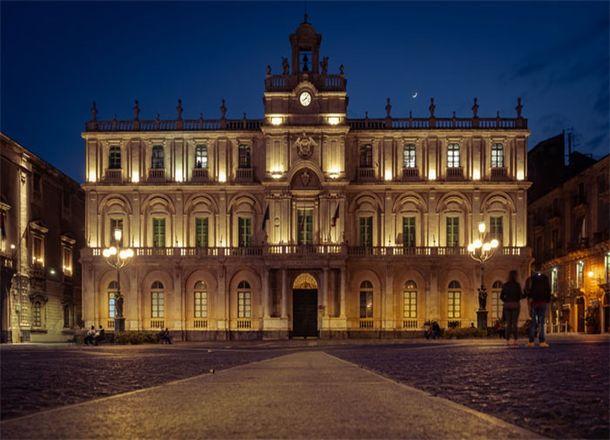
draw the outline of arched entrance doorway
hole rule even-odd
[[[316,279],[310,273],[302,273],[295,278],[292,288],[293,292],[293,311],[292,316],[293,320],[292,333],[293,337],[318,337],[318,318],[317,314],[318,298],[318,287]]]

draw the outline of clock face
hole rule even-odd
[[[306,91],[305,91],[300,94],[299,99],[301,105],[306,107],[311,104],[312,98],[312,97],[310,93]]]

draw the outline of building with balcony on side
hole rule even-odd
[[[437,117],[432,99],[427,117],[393,117],[389,98],[382,118],[347,118],[347,81],[342,67],[330,74],[328,58],[320,56],[321,37],[306,19],[290,37],[291,58],[284,58],[279,74],[266,67],[263,119],[229,119],[223,100],[219,119],[184,119],[181,100],[174,120],[143,120],[136,100],[132,120],[99,120],[95,104],[83,135],[86,151],[86,247],[83,251],[83,314],[86,325],[112,327],[115,315],[116,272],[105,263],[102,250],[114,243],[114,229],[122,230],[122,245],[134,249],[133,261],[119,273],[127,330],[151,330],[168,327],[176,337],[186,339],[381,336],[404,336],[421,329],[427,319],[467,326],[476,321],[479,266],[466,252],[482,220],[501,245],[485,269],[485,283],[490,289],[490,322],[500,316],[499,287],[511,268],[526,276],[531,258],[526,245],[526,155],[529,132],[519,99],[515,118],[479,117],[476,98],[470,117]]]
[[[610,182],[609,155],[597,161],[581,153],[569,151],[567,165],[565,161],[565,135],[560,135],[540,143],[529,152],[529,170],[540,169],[542,184],[545,188],[541,192],[537,177],[531,176],[532,185],[529,205],[528,234],[536,261],[541,263],[551,282],[554,298],[548,317],[551,331],[599,333],[610,331],[610,238],[609,234],[610,200]],[[551,169],[556,176],[554,187],[544,180],[544,171]],[[562,158],[556,163],[546,162],[548,157]],[[540,146],[544,152],[540,154]]]
[[[1,170],[0,175],[0,261],[2,270],[0,288],[0,323],[2,342],[36,342],[65,341],[73,337],[73,330],[81,321],[81,282],[77,251],[84,246],[84,192],[78,183],[4,134],[0,133]]]

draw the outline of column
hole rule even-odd
[[[286,269],[282,269],[281,272],[281,281],[282,285],[281,286],[282,296],[281,313],[281,317],[283,318],[287,318],[287,311],[288,303],[287,298],[288,294],[287,290],[287,274]]]
[[[271,305],[270,305],[269,282],[269,270],[266,268],[264,268],[262,274],[262,301],[263,315],[264,319],[270,318],[270,311]]]
[[[341,268],[340,271],[340,318],[346,319],[346,284],[347,280],[346,273],[346,268]]]
[[[320,303],[323,307],[323,317],[329,317],[329,311],[328,288],[328,268],[323,268],[321,283],[321,292]]]

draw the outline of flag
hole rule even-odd
[[[262,223],[262,230],[266,230],[266,223],[269,219],[269,205],[267,204],[264,215]]]
[[[339,218],[339,207],[340,205],[338,201],[336,207],[336,208],[332,218],[331,221],[332,228],[336,226],[337,219]]]

